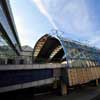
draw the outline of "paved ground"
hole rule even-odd
[[[90,100],[100,100],[100,95],[99,95],[94,98]]]
[[[5,100],[6,97],[8,100],[100,100],[100,87],[83,87],[85,88],[76,89],[72,91],[66,96],[58,96],[58,94],[53,93],[52,95],[52,93],[40,96],[38,95],[39,96],[34,96],[33,91],[32,93],[32,89],[29,89],[27,90],[14,92],[3,94],[0,96],[0,100],[2,97],[2,100]]]
[[[99,97],[100,97],[100,96],[98,96],[100,94],[100,90],[96,87],[86,87],[84,88],[83,88],[75,90],[67,95],[68,96],[62,96],[50,95],[40,96],[34,97],[34,100],[91,100],[91,99],[96,100],[96,99],[95,97],[97,96],[99,98],[98,100],[100,100],[100,99]],[[92,99],[94,98],[95,98],[95,99]]]

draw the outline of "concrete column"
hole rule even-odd
[[[68,94],[68,88],[66,84],[62,82],[61,83],[61,93],[63,96]]]
[[[5,64],[7,64],[8,59],[6,57],[5,60]]]
[[[19,64],[19,59],[16,58],[15,60],[15,64]]]
[[[53,89],[57,89],[57,80],[55,80],[53,84]]]

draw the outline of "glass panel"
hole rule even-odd
[[[72,67],[90,67],[98,65],[100,65],[100,56],[97,55],[100,55],[100,51],[99,53],[97,49],[94,49],[90,47],[79,44],[75,43],[77,42],[72,42],[68,41],[70,42],[66,41],[62,41],[64,42],[65,52],[66,50],[66,54],[67,60],[68,58],[70,62]],[[71,62],[70,60],[71,58]],[[97,62],[94,62],[95,61]]]
[[[16,54],[12,49],[7,43],[5,39],[4,41],[4,37],[3,39],[1,35],[0,36],[0,58],[3,58],[1,59],[6,58],[10,58],[15,56]]]

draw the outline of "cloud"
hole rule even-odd
[[[100,31],[98,31],[93,34],[92,32],[88,40],[90,45],[100,47],[99,42],[100,44],[100,35],[99,37]],[[98,33],[99,33],[99,34],[98,35]]]
[[[71,1],[67,3],[67,0],[66,3],[62,5],[62,11],[60,15],[60,16],[58,14],[55,14],[55,16],[59,16],[59,17],[57,17],[55,18],[57,23],[61,25],[59,26],[62,27],[65,31],[67,33],[75,34],[80,36],[84,36],[88,34],[84,34],[91,31],[91,22],[89,18],[90,17],[86,6],[85,4],[86,3],[78,0],[69,0]]]
[[[92,22],[91,18],[91,14],[90,14],[93,9],[93,7],[90,11],[88,8],[89,7],[85,0],[53,0],[31,0],[38,8],[43,15],[47,18],[54,28],[55,29],[61,29],[61,31],[64,31],[67,38],[78,40],[79,38],[80,42],[85,42],[85,40],[88,40],[90,45],[92,45],[99,46],[100,38],[99,36],[100,32],[100,31],[97,30],[96,33],[94,29],[95,24]],[[15,14],[15,18],[17,27],[19,33],[19,37],[21,37],[21,40],[22,44],[30,43],[28,44],[32,43],[30,42],[27,41],[32,40],[38,37],[41,37],[38,34],[34,33],[34,36],[36,37],[28,37],[32,35],[30,34],[33,33],[30,29],[26,29],[24,25],[23,18],[19,18],[21,17],[17,15],[17,17]],[[33,43],[34,41],[31,42]]]
[[[97,45],[95,44],[100,43],[100,37],[96,36],[94,36],[94,38],[89,39],[90,44],[93,45]]]
[[[35,43],[34,38],[32,35],[32,30],[27,28],[26,27],[24,23],[24,19],[22,17],[18,16],[15,15],[14,18],[15,18],[15,22],[18,33],[19,38],[21,43],[21,45],[28,45],[33,47]],[[36,36],[38,35],[34,33],[34,36]],[[35,37],[35,39],[36,39],[36,38]]]
[[[15,18],[16,27],[18,31],[18,35],[22,44],[24,44],[26,41],[25,40],[27,36],[26,35],[26,31],[25,33],[26,29],[25,31],[23,24],[24,26],[23,21],[23,19],[22,18],[18,16],[14,16]],[[22,39],[22,37],[23,37],[23,38]]]
[[[88,12],[88,9],[86,5],[86,2],[81,0],[82,1],[78,0],[64,0],[60,1],[56,0],[33,0],[37,7],[38,7],[42,14],[46,16],[55,29],[59,29],[63,31],[68,34],[75,35],[79,37],[83,37],[84,35],[84,37],[88,35],[90,35],[86,33],[88,32],[89,34],[92,28],[92,25],[90,20],[90,16]]]
[[[52,18],[48,12],[45,7],[41,1],[42,0],[32,0],[36,5],[39,9],[42,14],[47,17],[49,21],[52,25],[54,28],[54,29],[58,29],[58,28],[55,24]]]

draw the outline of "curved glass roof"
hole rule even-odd
[[[84,67],[95,66],[100,65],[100,50],[96,48],[90,47],[86,45],[82,44],[79,42],[67,39],[56,35],[51,35],[47,34],[45,35],[39,39],[34,48],[33,53],[33,63],[66,63],[68,67]]]

